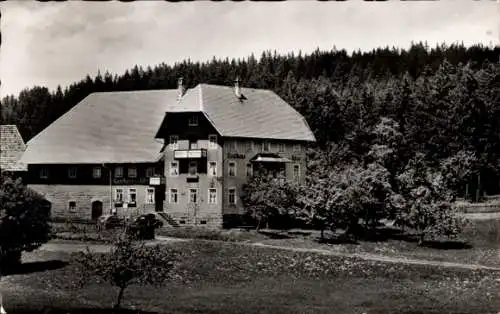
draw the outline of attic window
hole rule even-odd
[[[128,168],[128,177],[131,178],[136,178],[137,176],[137,168],[133,167],[129,167],[131,168]]]
[[[76,178],[77,174],[77,168],[75,167],[70,167],[68,170],[68,177],[72,179]]]
[[[115,178],[122,178],[123,176],[123,167],[119,167],[115,168]]]
[[[39,175],[41,179],[47,179],[49,174],[48,168],[46,167],[44,167],[40,169]]]
[[[188,125],[191,126],[198,126],[198,116],[191,116],[190,118],[189,116]]]

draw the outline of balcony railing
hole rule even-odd
[[[205,149],[188,149],[184,150],[175,150],[174,153],[174,158],[177,159],[187,159],[206,158],[207,156],[207,150]]]

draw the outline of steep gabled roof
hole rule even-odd
[[[154,138],[163,121],[165,114],[179,112],[202,112],[222,136],[307,141],[315,141],[314,136],[303,117],[288,104],[272,91],[245,88],[241,88],[241,93],[245,96],[243,100],[236,96],[232,87],[200,84],[194,88],[187,91],[180,101],[177,101],[178,90],[154,90],[94,93],[89,95],[69,111],[37,135],[27,143],[27,148],[21,159],[24,164],[93,163],[127,163],[154,162],[160,160],[163,141]]]
[[[152,162],[159,160],[163,143],[155,137],[156,132],[164,117],[167,105],[176,101],[177,90],[148,90],[145,91],[109,92],[95,93],[91,94],[27,143],[27,149],[22,158],[25,163],[125,163]]]
[[[27,170],[27,166],[19,162],[20,159],[26,148],[26,146],[16,126],[17,125],[0,125],[0,171],[23,171]]]
[[[208,119],[222,136],[233,137],[261,138],[286,140],[315,141],[315,138],[306,121],[298,112],[272,91],[259,89],[241,88],[242,99],[236,96],[232,87],[200,84],[195,88],[188,90],[180,102],[173,104],[167,109],[167,113],[172,112],[203,112]]]

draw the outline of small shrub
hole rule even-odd
[[[146,247],[143,243],[137,244],[129,237],[118,238],[114,243],[110,253],[106,254],[100,254],[91,252],[88,248],[85,252],[79,252],[74,257],[75,264],[77,265],[79,277],[79,287],[89,283],[92,278],[109,283],[113,286],[118,288],[118,292],[114,306],[116,308],[120,308],[122,299],[126,288],[132,284],[161,286],[170,278],[170,274],[175,262],[175,253],[166,247],[155,246],[153,247]]]

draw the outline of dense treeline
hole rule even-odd
[[[317,137],[319,146],[330,153],[325,155],[335,164],[362,162],[372,146],[373,138],[371,131],[383,117],[394,120],[402,137],[393,167],[404,166],[416,153],[423,154],[428,161],[435,161],[452,156],[460,151],[473,151],[479,161],[478,168],[484,188],[490,193],[498,192],[500,117],[500,83],[499,48],[491,49],[483,46],[443,45],[431,48],[422,43],[412,45],[408,50],[381,48],[368,52],[354,52],[349,55],[345,50],[317,51],[307,55],[297,54],[280,55],[265,51],[258,59],[253,55],[243,60],[216,59],[203,63],[186,60],[173,66],[164,64],[145,68],[136,66],[121,75],[99,74],[95,78],[88,77],[63,89],[59,87],[53,93],[43,86],[24,90],[16,97],[10,95],[2,100],[2,124],[17,124],[25,140],[30,139],[92,92],[176,88],[178,76],[182,76],[188,88],[201,82],[227,85],[232,84],[235,77],[239,76],[243,86],[272,89],[304,115]],[[476,186],[470,185],[470,191],[474,191]]]

